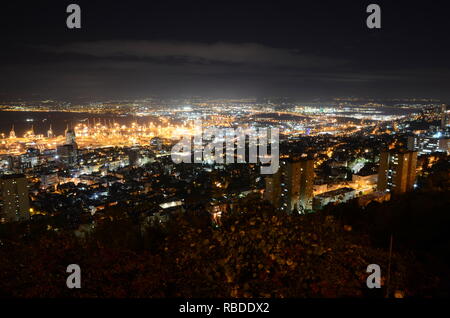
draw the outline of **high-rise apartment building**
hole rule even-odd
[[[28,183],[26,177],[22,174],[15,174],[11,175],[5,175],[0,178],[0,223],[6,222],[21,221],[29,219],[29,214],[30,206],[28,192]]]
[[[66,142],[64,145],[58,145],[57,148],[57,154],[61,160],[62,161],[66,163],[71,165],[76,163],[78,150],[78,146],[76,142],[76,135],[74,130],[70,129],[67,128],[65,132]]]
[[[289,159],[285,160],[281,160],[279,170],[274,175],[266,177],[266,182],[265,199],[271,202],[276,207],[283,211],[290,212],[296,210],[300,212],[312,208],[314,173],[314,167],[313,160],[303,159]]]
[[[446,106],[447,105],[443,104],[441,106],[441,129],[445,130],[447,126],[447,121]]]
[[[379,191],[387,191],[396,194],[401,194],[413,190],[415,181],[417,160],[417,152],[404,150],[392,150],[390,151],[382,152],[380,156],[380,162],[378,180],[378,185],[377,187]]]
[[[75,148],[77,148],[76,139],[76,135],[74,130],[70,129],[68,130],[66,130],[66,135],[65,133],[66,140],[66,144],[69,145],[74,145]]]
[[[445,135],[440,132],[433,135],[413,136],[408,136],[407,144],[408,150],[416,151],[420,154],[429,154],[435,152],[448,152],[450,149],[449,144],[450,146],[450,139],[448,135],[449,134]]]

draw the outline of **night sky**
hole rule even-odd
[[[348,96],[382,98],[429,97],[450,100],[450,37],[449,14],[444,1],[294,1],[182,1],[63,1],[26,1],[2,2],[0,17],[1,48],[0,53],[0,99],[15,98],[132,98],[158,95],[175,97],[196,95],[213,97],[274,96],[289,96],[304,100]],[[66,28],[66,5],[77,2],[81,7],[82,29],[71,29]],[[365,22],[368,15],[366,8],[369,3],[378,3],[382,8],[382,29],[368,29]]]

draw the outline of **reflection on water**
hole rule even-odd
[[[65,112],[26,112],[4,111],[0,113],[0,133],[8,135],[13,125],[17,136],[21,136],[32,127],[33,127],[35,134],[42,134],[46,135],[51,124],[53,132],[58,135],[63,134],[67,126],[74,126],[78,123],[88,123],[91,125],[100,122],[103,124],[107,124],[115,122],[121,124],[129,124],[133,122],[142,123],[147,123],[151,121],[155,122],[156,119],[152,117],[138,117],[129,115],[124,116],[109,114],[74,113]]]

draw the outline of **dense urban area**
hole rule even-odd
[[[101,295],[115,297],[331,297],[352,296],[395,297],[448,295],[449,246],[444,225],[448,220],[450,180],[449,142],[450,138],[449,113],[444,103],[429,99],[367,100],[348,98],[302,103],[285,98],[211,99],[197,97],[181,99],[146,98],[141,100],[88,102],[34,101],[10,101],[0,103],[1,115],[14,114],[11,122],[2,121],[0,145],[0,260],[0,296],[71,296],[88,297]],[[173,163],[170,150],[183,137],[194,137],[194,121],[201,121],[203,127],[254,129],[279,127],[280,166],[275,174],[260,174],[261,163],[219,163],[209,160],[198,163]],[[83,290],[70,290],[65,287],[65,266],[74,262],[86,269]],[[367,264],[389,265],[389,278],[383,273],[382,290],[369,290],[365,286]],[[204,143],[225,141],[205,138]]]

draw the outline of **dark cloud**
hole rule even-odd
[[[175,58],[191,63],[224,63],[247,64],[258,64],[266,66],[313,67],[327,67],[345,63],[345,60],[303,54],[297,50],[282,48],[275,48],[255,43],[227,43],[221,42],[209,44],[205,43],[156,42],[148,41],[95,41],[93,42],[84,42],[67,44],[60,47],[45,47],[46,51],[58,53],[73,53],[105,58],[120,57],[152,58],[161,60]]]

